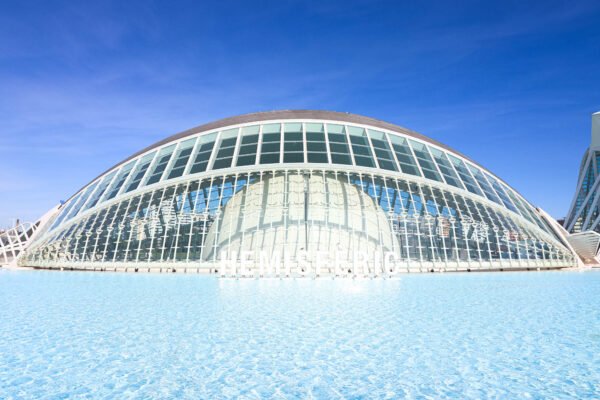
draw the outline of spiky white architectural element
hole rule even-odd
[[[591,144],[584,154],[580,168],[578,181],[575,195],[565,221],[564,225],[568,232],[575,233],[592,230],[598,232],[600,232],[600,153],[600,112],[595,112],[592,116]]]

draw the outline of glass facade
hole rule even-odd
[[[243,253],[259,250],[295,259],[306,251],[310,257],[327,252],[346,257],[338,266],[356,267],[351,254],[362,251],[368,258],[367,273],[383,273],[387,253],[393,254],[393,269],[400,271],[457,270],[557,267],[572,264],[572,255],[533,207],[507,185],[473,162],[441,145],[404,133],[338,120],[293,120],[289,119],[232,125],[186,136],[164,144],[112,169],[85,187],[65,204],[55,219],[37,238],[23,258],[24,265],[50,267],[103,268],[205,268],[216,271],[227,260],[242,263]],[[290,268],[300,268],[299,264],[291,263]]]

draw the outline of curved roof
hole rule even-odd
[[[469,158],[442,143],[416,132],[384,121],[349,113],[313,110],[281,110],[246,114],[227,118],[202,125],[168,137],[149,146],[135,153],[108,169],[70,197],[65,204],[69,203],[50,230],[76,217],[86,203],[85,211],[101,205],[104,201],[136,189],[145,175],[150,173],[148,167],[151,163],[158,172],[157,176],[153,171],[152,181],[147,178],[141,186],[145,186],[171,179],[166,177],[165,168],[167,164],[172,165],[170,159],[176,148],[173,142],[188,143],[187,152],[184,156],[188,175],[205,171],[208,164],[208,159],[204,160],[204,169],[194,171],[190,167],[192,158],[189,157],[193,147],[196,155],[210,153],[211,165],[210,170],[216,170],[230,168],[234,158],[225,156],[221,161],[228,159],[227,167],[224,163],[215,168],[214,152],[221,151],[221,147],[212,147],[216,140],[212,141],[210,149],[199,153],[199,146],[200,140],[192,143],[188,138],[202,137],[206,132],[220,138],[224,133],[228,133],[228,128],[236,128],[236,138],[243,133],[243,129],[239,131],[239,126],[289,121],[293,122],[300,121],[304,122],[335,123],[347,125],[349,130],[353,125],[361,125],[365,134],[364,128],[373,128],[370,135],[377,129],[382,130],[377,133],[388,139],[388,146],[392,144],[393,137],[404,137],[404,142],[407,146],[414,141],[407,142],[405,138],[415,139],[414,143],[407,147],[396,150],[396,155],[388,154],[388,158],[395,158],[386,164],[386,157],[380,155],[381,159],[377,162],[365,163],[364,156],[358,156],[351,152],[353,160],[349,165],[361,166],[367,168],[379,169],[383,172],[388,171],[394,171],[424,178],[461,189],[468,193],[490,201],[508,210],[544,230],[544,224],[536,215],[534,207],[504,181],[488,170]],[[419,159],[418,166],[415,160],[400,163],[400,158],[406,151],[414,157],[418,157],[415,145],[428,149],[427,144],[437,148],[440,159],[435,161],[431,158],[433,153],[429,155],[429,150],[424,150],[433,166],[430,174],[427,174],[427,160]],[[142,172],[132,169],[134,164],[131,160],[141,159],[150,155],[158,159],[162,154],[153,150],[159,149],[163,152],[167,150],[168,155],[164,154],[160,165],[150,159],[143,163]],[[286,161],[284,156],[278,153],[280,162],[268,161],[266,165],[273,165],[284,163],[309,164],[305,145],[303,162],[296,158]],[[128,190],[124,190],[122,186],[130,178],[129,173],[139,177]],[[444,163],[454,163],[455,167],[445,167],[455,173],[443,172]],[[328,164],[347,164],[347,162],[336,162],[333,158],[332,152]],[[106,174],[112,174],[106,181],[102,180],[102,185],[95,187]],[[132,166],[122,168],[117,176],[110,171],[117,171],[123,164]],[[255,162],[251,165],[258,165],[258,155],[263,153],[253,154]],[[88,199],[93,192],[91,205],[87,206]],[[174,177],[179,177],[185,171],[179,166],[180,173]],[[231,143],[225,146],[225,150],[232,150]],[[236,168],[251,164],[238,164],[236,160]],[[461,159],[454,162],[451,154]],[[109,188],[110,184],[110,197],[105,193]],[[226,142],[219,139],[219,146]],[[86,187],[90,187],[85,193],[81,193]],[[269,156],[271,154],[268,150],[265,154]],[[312,161],[320,165],[321,161]],[[328,143],[329,150],[333,152],[331,147]],[[368,142],[373,146],[371,138]],[[79,195],[82,200],[78,203]],[[347,135],[354,135],[351,131]],[[184,153],[179,153],[178,158]],[[438,172],[432,171],[439,168]],[[371,151],[377,150],[371,147]],[[444,176],[439,175],[440,171]],[[402,154],[398,155],[399,150]],[[77,196],[76,200],[72,199]]]
[[[214,130],[233,125],[272,120],[288,120],[303,119],[329,120],[368,125],[382,129],[389,130],[407,135],[438,146],[459,155],[477,165],[496,176],[496,175],[470,158],[450,147],[429,137],[403,127],[390,123],[376,119],[355,114],[334,111],[312,110],[276,110],[272,111],[258,112],[239,115],[222,119],[195,127],[190,129],[170,136],[147,147],[135,153],[118,163],[114,165],[98,176],[98,177],[103,175],[114,168],[148,151],[161,146],[170,142],[203,132]]]
[[[466,160],[480,168],[502,182],[516,193],[518,192],[498,176],[467,156],[444,144],[431,138],[416,132],[394,124],[372,118],[350,113],[318,110],[276,110],[272,111],[250,113],[226,118],[205,124],[196,127],[167,137],[133,154],[107,169],[86,184],[65,201],[65,204],[94,181],[118,167],[143,154],[172,142],[191,136],[203,133],[209,133],[222,128],[249,123],[282,120],[305,120],[328,121],[364,125],[408,136],[441,148]]]

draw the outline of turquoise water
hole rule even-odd
[[[28,271],[0,271],[0,398],[259,398],[526,398],[599,397],[600,393],[600,272],[544,272],[405,275],[399,280],[221,280],[211,276]]]

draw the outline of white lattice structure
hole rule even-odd
[[[580,167],[578,180],[574,198],[564,223],[565,229],[570,233],[577,233],[592,230],[600,233],[600,127],[600,111],[592,115],[591,144],[584,154]]]
[[[246,264],[244,254],[252,251],[292,258],[304,254],[314,263],[341,255],[345,271],[370,273],[568,268],[578,263],[563,236],[531,204],[501,179],[466,156],[430,138],[389,123],[357,115],[325,111],[289,110],[248,114],[217,121],[174,135],[137,153],[97,177],[70,198],[19,259],[20,265],[47,268],[142,271],[191,271],[216,272],[225,265],[235,273],[240,266],[254,272],[262,271],[256,257]],[[288,273],[306,272],[306,264],[298,260],[285,266]],[[369,261],[352,257],[352,253],[363,253]],[[382,261],[391,253],[392,266]]]
[[[60,206],[56,206],[37,221],[33,223],[28,222],[24,223],[0,233],[0,267],[15,267],[19,255],[25,250],[26,250],[36,236],[39,231],[57,211]]]

